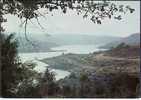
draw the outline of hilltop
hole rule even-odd
[[[118,40],[115,40],[111,42],[106,44],[106,45],[101,46],[101,48],[109,48],[107,49],[115,47],[122,43],[125,43],[127,45],[134,46],[135,45],[139,45],[140,43],[140,33],[135,33],[127,37],[122,38]]]

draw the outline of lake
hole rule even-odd
[[[81,54],[85,54],[92,53],[98,51],[103,50],[105,49],[101,49],[97,48],[100,46],[96,45],[64,45],[62,46],[55,47],[50,49],[54,50],[58,51],[56,50],[60,51],[58,50],[64,50],[65,52],[63,53],[68,53]]]
[[[48,65],[49,64],[44,63],[38,60],[40,60],[45,58],[49,58],[58,56],[64,54],[62,53],[66,54],[69,53],[82,54],[86,54],[102,50],[103,49],[98,49],[98,46],[90,45],[63,45],[65,46],[60,46],[52,48],[50,49],[55,50],[58,52],[45,52],[35,53],[37,52],[31,53],[20,53],[19,55],[23,63],[24,62],[28,61],[32,62],[31,61],[37,64],[35,68],[36,71],[40,72],[44,72],[46,69]],[[70,73],[70,72],[62,70],[56,69],[49,69],[55,73],[55,77],[57,81],[58,80],[63,78],[69,75]],[[64,50],[62,51],[57,51],[58,50]]]
[[[22,63],[23,62],[29,61],[32,62],[36,64],[35,70],[39,72],[45,72],[45,71],[47,67],[49,65],[40,61],[38,61],[45,58],[49,58],[61,55],[63,53],[61,52],[45,52],[43,53],[20,53],[19,55],[21,59]],[[58,80],[64,78],[64,77],[69,75],[70,73],[70,72],[62,70],[56,69],[49,69],[55,73],[55,77],[57,81]]]

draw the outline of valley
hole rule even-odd
[[[84,70],[98,72],[105,72],[103,73],[109,72],[113,73],[117,72],[117,74],[120,70],[122,72],[135,73],[139,73],[139,66],[140,62],[139,53],[139,45],[138,48],[133,47],[129,47],[133,49],[139,55],[137,56],[135,55],[134,57],[132,54],[132,58],[127,58],[127,57],[122,55],[122,52],[121,55],[114,55],[114,56],[111,54],[115,54],[118,52],[115,50],[110,50],[98,52],[96,52],[88,54],[74,54],[68,53],[70,54],[64,54],[56,57],[44,59],[40,61],[47,63],[50,65],[47,67],[53,68],[65,70],[72,72],[79,72],[80,70]],[[128,55],[130,55],[131,52],[123,52],[126,53]],[[121,51],[124,48],[120,48]],[[126,50],[129,50],[129,48],[126,48]],[[125,48],[124,49],[125,51]]]
[[[61,88],[66,89],[71,91],[67,91],[65,92],[69,94],[65,94],[66,97],[78,97],[83,94],[78,94],[79,91],[79,93],[83,93],[81,89],[84,89],[85,93],[85,97],[117,97],[117,95],[121,94],[120,97],[125,97],[138,95],[139,91],[138,84],[139,86],[140,60],[140,45],[136,44],[139,40],[137,39],[133,39],[138,41],[133,45],[128,44],[121,41],[121,42],[114,47],[105,48],[101,48],[101,45],[89,44],[79,44],[63,45],[57,46],[50,48],[51,52],[47,51],[48,52],[45,52],[23,53],[23,57],[27,58],[27,60],[30,58],[37,63],[38,66],[36,68],[37,71],[41,70],[40,72],[44,74],[46,71],[50,70],[55,76],[56,82],[60,88],[61,89]],[[61,95],[62,95],[61,92],[57,93]],[[125,94],[123,91],[126,89]],[[112,90],[116,88],[116,91]],[[85,92],[88,91],[89,89],[89,92]],[[127,93],[130,92],[131,94]],[[113,43],[115,42],[114,40]]]

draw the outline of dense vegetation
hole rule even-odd
[[[99,97],[116,98],[123,97],[121,98],[130,97],[138,97],[139,95],[139,77],[138,73],[119,72],[117,73],[113,72],[108,72],[106,71],[97,73],[93,72],[88,72],[87,70],[83,70],[78,73],[73,73],[69,76],[64,79],[57,81],[55,79],[54,73],[50,72],[48,68],[44,74],[38,73],[34,70],[33,70],[36,65],[32,63],[21,63],[17,55],[17,49],[18,45],[16,39],[15,39],[13,34],[12,34],[8,36],[2,35],[2,58],[1,56],[2,64],[2,92],[2,96],[5,97],[39,97],[37,98],[46,97],[71,97],[75,98],[82,97],[86,98],[87,97]],[[72,55],[69,57],[77,58],[76,54],[74,57]],[[120,47],[118,46],[117,48],[123,48],[123,43],[122,46]]]
[[[30,66],[28,67],[22,64],[19,60],[17,56],[17,47],[18,45],[16,39],[14,39],[14,35],[12,34],[8,36],[7,36],[3,34],[1,36],[1,63],[2,61],[1,65],[1,69],[2,75],[1,73],[2,77],[1,75],[2,82],[1,80],[2,96],[5,97],[16,97],[16,92],[18,88],[18,86],[21,82],[21,85],[23,81],[27,81],[31,80],[32,81],[28,75],[31,74],[29,75],[33,75],[35,74],[34,71],[30,70],[33,68],[30,69]]]
[[[138,44],[136,44],[132,46],[128,45],[124,43],[119,44],[118,46],[114,48],[115,47],[111,48],[111,50],[107,52],[108,55],[118,57],[134,58],[139,58],[140,54],[140,45]]]
[[[123,97],[121,98],[130,97],[138,97],[139,95],[139,68],[140,64],[139,57],[139,53],[140,47],[138,46],[131,46],[124,44],[126,43],[122,43],[117,46],[117,47],[113,48],[110,50],[99,52],[88,54],[67,54],[52,58],[41,60],[48,63],[49,63],[49,67],[54,68],[65,70],[72,72],[70,76],[63,79],[58,82],[61,88],[66,88],[63,93],[65,93],[61,96],[68,97],[103,97],[114,98],[118,98]]]
[[[136,86],[139,86],[139,75],[138,77],[130,75],[127,73],[120,73],[116,74],[116,73],[111,74],[107,74],[91,75],[93,74],[92,72],[89,76],[89,73],[84,73],[84,71],[82,75],[81,73],[79,77],[76,73],[75,75],[74,73],[67,78],[63,80],[60,80],[60,84],[63,84],[64,90],[68,90],[62,95],[65,97],[84,97],[105,98],[123,98],[138,97],[139,93],[139,87]]]
[[[0,68],[1,72],[1,96],[4,97],[134,97],[138,96],[138,88],[136,89],[137,86],[139,82],[138,77],[131,76],[126,73],[119,73],[115,75],[107,76],[105,74],[103,80],[97,80],[89,78],[89,75],[85,74],[80,74],[80,75],[77,80],[78,82],[78,87],[67,85],[59,84],[63,82],[56,82],[55,79],[54,74],[48,71],[47,69],[44,74],[38,73],[37,72],[33,70],[36,65],[32,63],[21,63],[21,62],[17,55],[17,51],[18,43],[14,37],[14,35],[12,34],[8,36],[3,34],[4,30],[2,26],[2,23],[7,21],[4,17],[5,14],[10,14],[18,16],[20,19],[24,19],[23,23],[21,24],[24,26],[25,30],[25,36],[28,41],[29,41],[27,37],[26,31],[27,23],[33,18],[35,18],[39,24],[38,19],[39,16],[44,16],[38,11],[40,8],[44,8],[48,10],[48,12],[51,12],[52,10],[61,9],[63,13],[67,13],[66,12],[68,8],[76,10],[78,14],[82,14],[84,13],[83,17],[85,18],[89,16],[91,20],[95,23],[100,24],[102,23],[102,19],[106,18],[110,18],[111,19],[112,17],[116,19],[121,20],[121,15],[116,15],[117,12],[121,13],[125,13],[128,11],[133,14],[134,8],[133,10],[130,6],[126,6],[120,5],[118,6],[113,3],[103,1],[100,3],[95,3],[94,1],[80,0],[25,0],[1,0],[0,3],[0,42],[1,56],[0,58],[1,64]],[[103,84],[103,82],[106,78],[105,77],[110,78],[111,83],[107,85]],[[75,74],[70,76],[71,77],[75,78]],[[130,83],[131,81],[131,84],[127,84]]]
[[[40,87],[41,89],[42,84],[45,84],[46,82],[47,81],[53,83],[51,82],[55,79],[54,78],[53,74],[47,71],[46,72],[43,76],[41,73],[37,73],[34,69],[35,66],[37,66],[33,63],[21,63],[20,59],[18,58],[17,53],[18,41],[15,39],[13,34],[9,35],[9,36],[2,34],[1,37],[1,62],[2,60],[1,67],[1,83],[2,97],[40,97],[39,92]]]

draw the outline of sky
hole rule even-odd
[[[61,11],[59,10],[52,12],[49,14],[44,14],[46,12],[41,10],[42,12],[45,16],[45,19],[44,17],[40,17],[39,20],[40,24],[42,25],[44,29],[40,29],[42,28],[40,27],[35,19],[32,19],[33,24],[30,22],[28,23],[27,28],[28,33],[37,34],[51,34],[49,35],[56,34],[84,34],[88,35],[109,36],[116,36],[125,37],[130,35],[134,33],[139,33],[140,31],[140,2],[138,1],[124,1],[126,2],[120,1],[118,1],[114,3],[121,4],[129,5],[136,10],[135,11],[133,14],[126,14],[124,15],[122,20],[120,21],[112,19],[113,20],[107,20],[109,19],[104,20],[102,24],[101,25],[95,24],[89,19],[83,19],[83,16],[81,15],[77,15],[76,11],[68,10],[69,11],[65,14],[61,13]],[[8,14],[7,16],[6,14],[7,22],[3,24],[4,28],[5,28],[6,32],[11,33],[11,32],[22,33],[24,32],[24,27],[20,27],[21,23],[21,20],[15,16]],[[52,15],[53,13],[53,17]]]

